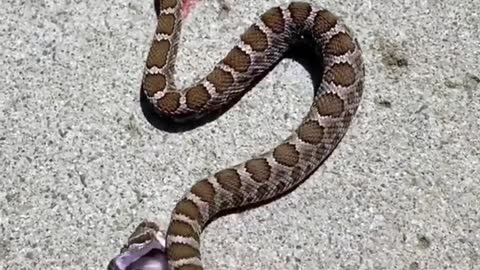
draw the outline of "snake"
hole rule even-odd
[[[175,122],[196,121],[224,108],[250,90],[253,83],[278,64],[288,53],[290,49],[300,42],[306,43],[314,56],[314,61],[322,66],[321,79],[315,92],[311,106],[301,122],[291,134],[274,148],[256,156],[249,160],[219,171],[194,183],[175,205],[165,236],[156,221],[144,220],[139,224],[117,256],[110,261],[107,268],[111,270],[166,270],[203,270],[200,248],[200,235],[212,218],[226,211],[268,201],[297,187],[317,169],[331,154],[345,135],[359,106],[363,90],[365,72],[361,49],[358,41],[342,19],[326,9],[307,2],[292,2],[267,9],[241,36],[237,43],[221,60],[216,63],[210,73],[191,86],[181,89],[175,86],[175,64],[182,23],[182,6],[186,0],[153,0],[157,16],[157,24],[153,40],[147,56],[142,82],[142,91],[158,115]]]

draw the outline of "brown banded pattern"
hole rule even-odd
[[[181,270],[194,269],[203,270],[200,252],[200,235],[206,223],[220,211],[226,210],[264,201],[285,193],[291,188],[299,184],[329,156],[344,135],[359,105],[363,90],[364,69],[360,46],[342,20],[329,11],[306,2],[293,2],[287,5],[270,8],[240,36],[238,44],[203,78],[190,87],[179,89],[174,86],[173,73],[182,21],[182,0],[155,0],[158,21],[154,39],[147,57],[142,89],[152,104],[163,117],[178,121],[188,118],[198,119],[210,112],[229,105],[239,94],[249,90],[250,82],[272,68],[298,40],[310,35],[313,39],[304,41],[313,42],[312,47],[318,55],[318,63],[323,65],[323,77],[309,112],[295,132],[274,148],[245,162],[220,171],[195,183],[178,202],[174,208],[166,235],[166,249],[169,269]],[[147,248],[147,244],[161,230],[155,222],[142,222],[130,237],[127,246],[122,253],[110,262],[109,269],[127,270],[128,265],[123,264],[125,257],[138,248]],[[147,269],[146,265],[136,269]]]

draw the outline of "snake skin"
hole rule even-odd
[[[323,66],[322,78],[310,109],[295,132],[272,150],[238,165],[220,171],[195,183],[174,208],[166,235],[166,252],[169,269],[181,270],[194,269],[203,269],[200,253],[200,235],[207,222],[219,212],[265,201],[285,193],[298,185],[324,162],[344,136],[359,105],[363,90],[364,68],[359,44],[350,31],[339,18],[328,11],[305,2],[293,2],[287,5],[272,8],[267,11],[240,36],[240,41],[214,68],[207,76],[194,85],[182,90],[176,89],[174,82],[174,67],[181,26],[182,0],[155,0],[158,21],[155,36],[147,58],[142,87],[145,95],[161,116],[177,121],[198,119],[222,108],[249,90],[248,86],[279,62],[294,43],[309,35],[319,61]],[[141,223],[130,237],[122,252],[133,250],[158,237],[159,227],[155,222],[146,221]],[[132,262],[129,267],[121,266],[113,258],[108,269],[162,269],[154,263]],[[144,260],[155,262],[154,256],[136,255]]]

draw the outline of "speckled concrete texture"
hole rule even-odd
[[[308,74],[300,65],[288,60],[283,62],[227,113],[215,121],[183,133],[169,133],[155,128],[146,120],[139,104],[139,91],[142,71],[155,24],[153,1],[69,1],[65,0],[33,1],[7,0],[0,3],[0,77],[2,88],[0,95],[0,269],[104,269],[111,257],[115,255],[135,226],[144,218],[156,219],[167,227],[170,212],[176,201],[193,182],[222,168],[245,160],[272,147],[291,132],[306,113],[313,94]],[[294,192],[264,207],[224,217],[210,224],[203,236],[202,251],[207,269],[388,269],[454,269],[458,270],[477,269],[480,262],[480,0],[429,0],[396,2],[343,0],[321,1],[311,0],[343,17],[358,38],[364,51],[366,74],[365,94],[358,114],[348,134],[324,166]],[[257,16],[270,7],[288,1],[224,0],[203,0],[188,18],[182,40],[178,68],[178,85],[185,86],[204,75],[226,54],[241,34]]]

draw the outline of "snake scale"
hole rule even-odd
[[[304,2],[295,2],[269,9],[241,35],[239,41],[208,75],[192,86],[182,90],[177,89],[174,84],[174,67],[182,21],[182,0],[155,0],[158,23],[146,63],[142,85],[143,92],[160,115],[176,121],[194,120],[201,118],[233,101],[249,90],[249,85],[278,63],[295,43],[309,36],[319,62],[323,67],[323,73],[310,110],[296,130],[274,149],[238,165],[220,171],[195,183],[175,206],[166,234],[166,256],[169,269],[182,270],[203,269],[200,252],[200,234],[209,220],[220,212],[269,200],[294,188],[322,164],[344,136],[359,105],[363,90],[364,68],[360,46],[350,31],[340,19],[327,10]],[[144,221],[136,229],[119,255],[110,261],[108,268],[120,270],[136,269],[161,270],[162,266],[155,254],[164,247],[150,243],[161,241],[160,229],[156,222]]]

